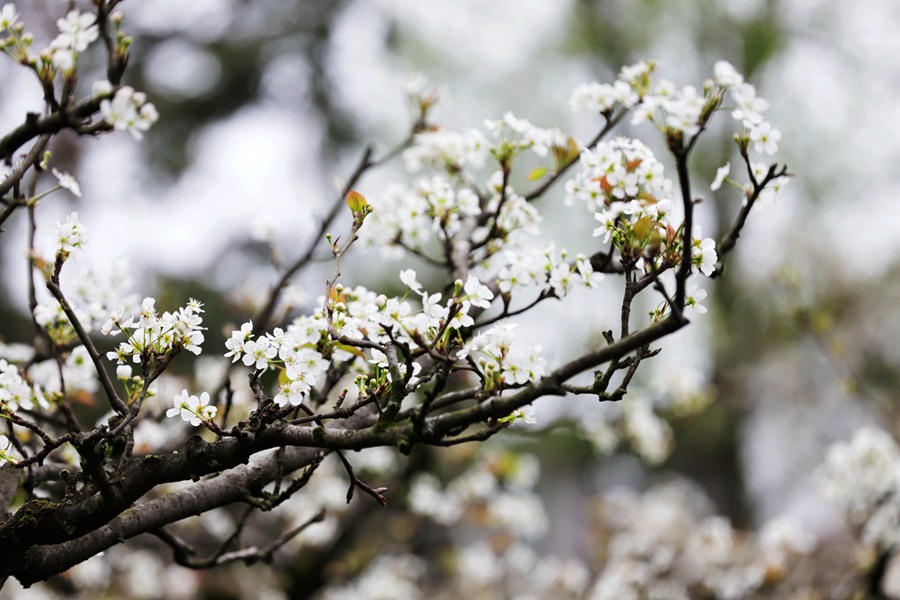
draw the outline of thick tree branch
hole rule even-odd
[[[248,465],[240,466],[220,476],[196,483],[189,487],[136,506],[124,512],[101,527],[77,539],[58,544],[32,546],[24,551],[13,574],[25,587],[69,568],[115,545],[142,533],[150,532],[163,526],[222,506],[240,501],[248,489],[264,486],[282,472],[291,472],[313,463],[319,450],[308,448],[287,448],[283,454],[280,469],[275,451],[253,458]]]

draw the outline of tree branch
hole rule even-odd
[[[71,567],[115,545],[142,533],[150,532],[163,526],[222,506],[240,501],[248,488],[265,486],[282,470],[290,472],[313,463],[319,450],[308,448],[289,448],[284,451],[280,470],[275,451],[253,458],[248,465],[238,467],[225,474],[194,484],[189,487],[133,507],[111,520],[105,525],[77,539],[59,544],[33,546],[24,551],[13,574],[26,587]]]

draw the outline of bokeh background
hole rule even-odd
[[[556,398],[538,402],[538,427],[510,433],[498,446],[527,450],[539,459],[543,475],[536,488],[544,501],[548,526],[537,547],[556,556],[582,558],[588,543],[579,538],[593,496],[620,485],[639,490],[678,476],[697,483],[735,527],[752,528],[776,515],[792,515],[822,538],[840,535],[840,519],[818,499],[812,475],[828,445],[866,424],[897,431],[895,402],[900,384],[900,218],[900,37],[900,4],[890,0],[853,3],[836,0],[517,0],[338,0],[331,2],[268,0],[134,0],[122,4],[126,30],[135,37],[127,82],[146,92],[162,116],[141,145],[123,135],[88,141],[60,135],[54,148],[54,162],[79,176],[85,198],[56,195],[40,206],[47,223],[77,209],[91,233],[83,264],[127,260],[137,294],[156,296],[168,308],[194,295],[206,302],[207,355],[216,355],[229,326],[241,323],[276,277],[261,230],[287,260],[299,253],[368,143],[381,153],[404,138],[412,118],[402,89],[412,75],[422,74],[443,92],[433,120],[449,128],[477,127],[508,109],[540,126],[559,128],[583,140],[593,133],[595,118],[569,110],[569,93],[579,82],[612,80],[621,66],[647,58],[659,61],[661,75],[680,84],[701,83],[717,59],[729,60],[773,104],[768,118],[783,134],[779,156],[796,176],[782,199],[753,215],[723,277],[709,286],[709,314],[667,341],[641,378],[645,389],[686,373],[702,382],[714,401],[702,414],[673,421],[675,447],[666,462],[650,468],[626,450],[603,456],[578,433],[578,421],[598,407]],[[367,561],[352,552],[382,517],[369,506],[357,509],[327,556],[290,556],[292,567],[305,578],[285,576],[262,587],[257,567],[235,573],[246,582],[228,591],[205,580],[211,597],[242,597],[247,586],[280,597],[305,597],[361,569]],[[544,345],[549,362],[574,354],[616,320],[616,290],[608,277],[607,302],[580,296],[523,324],[527,336]],[[19,214],[0,238],[0,335],[6,343],[28,342],[25,219]],[[704,234],[718,237],[739,207],[739,197],[712,194],[705,184],[734,152],[728,133],[714,128],[693,158]],[[0,63],[0,129],[7,131],[40,105],[40,90],[28,74],[8,60]],[[547,219],[545,235],[576,251],[591,252],[590,224],[563,205],[561,184],[538,204]],[[348,258],[346,281],[395,292],[400,265],[371,250]],[[19,2],[23,19],[38,38],[50,40],[66,1]],[[291,292],[295,306],[310,308],[321,291],[328,263],[306,271]],[[422,451],[409,460],[389,457],[407,471],[447,469],[440,464],[472,457]],[[357,188],[375,197],[389,181],[406,178],[398,161],[367,176]],[[124,596],[168,597],[169,591],[134,578],[117,584]],[[83,85],[101,77],[99,47],[81,59]],[[157,553],[153,564],[171,577],[201,585]],[[387,520],[395,527],[382,543],[412,539],[403,520]],[[52,229],[42,229],[38,241],[49,249]]]

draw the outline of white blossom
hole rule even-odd
[[[182,390],[182,392],[174,397],[173,402],[173,407],[168,409],[166,413],[166,417],[174,417],[179,416],[185,421],[189,422],[194,426],[198,426],[203,422],[212,422],[217,412],[217,407],[208,405],[210,398],[208,392],[202,392],[200,396],[189,395],[187,390]]]
[[[171,313],[167,311],[160,316],[156,310],[154,298],[148,297],[143,300],[137,312],[124,308],[114,314],[115,318],[104,324],[102,331],[109,335],[120,332],[126,335],[126,341],[119,344],[116,350],[107,353],[107,358],[116,361],[118,365],[127,364],[129,356],[135,364],[142,363],[142,357],[162,357],[181,350],[186,350],[199,356],[201,350],[200,346],[205,340],[202,324],[202,305],[199,301],[192,299],[184,306]]]
[[[726,61],[717,61],[714,66],[715,83],[720,86],[727,89],[739,85],[743,83],[743,77],[731,64]]]
[[[879,429],[864,428],[856,431],[850,441],[838,443],[829,448],[825,461],[818,473],[820,489],[825,499],[845,513],[852,524],[863,524],[880,504],[900,502],[900,452],[896,443],[889,434]]]
[[[730,173],[730,161],[722,167],[718,168],[714,179],[710,186],[711,191],[718,191],[725,180]]]
[[[692,257],[692,273],[700,272],[707,276],[712,275],[718,258],[715,241],[711,238],[700,238],[699,227],[694,232],[699,237],[693,238]]]
[[[61,34],[52,42],[52,47],[70,49],[79,53],[85,51],[90,43],[98,39],[99,35],[99,29],[95,22],[96,16],[90,13],[80,13],[77,9],[67,13],[66,18],[57,20],[57,25]]]
[[[768,122],[764,121],[750,127],[750,139],[754,144],[754,149],[758,152],[773,155],[777,153],[778,149],[777,143],[781,140],[781,134],[779,130],[772,128]]]
[[[100,110],[103,120],[117,131],[128,131],[134,139],[141,140],[144,134],[158,119],[158,114],[154,105],[146,101],[146,97],[143,93],[137,92],[129,86],[123,86],[116,91],[112,99],[107,98],[101,101]]]
[[[15,4],[11,3],[7,3],[0,10],[0,33],[11,29],[18,21],[19,16]]]
[[[441,489],[440,482],[431,474],[421,474],[414,479],[411,485],[407,500],[409,507],[414,513],[428,517],[440,524],[447,526],[455,524],[460,518],[464,510],[462,499],[452,491]]]
[[[79,221],[77,212],[72,212],[67,217],[65,221],[57,222],[56,226],[57,254],[72,254],[77,257],[87,240],[87,229],[85,225]]]
[[[0,434],[0,467],[7,463],[14,460],[10,452],[11,442],[6,435]]]
[[[491,301],[494,296],[493,292],[486,286],[481,283],[476,276],[470,274],[464,286],[464,290],[466,294],[466,299],[473,306],[484,308],[490,307]]]
[[[686,289],[685,304],[686,308],[692,310],[698,314],[706,314],[708,310],[701,302],[707,297],[707,293],[704,289],[700,288],[695,284],[693,284]]]

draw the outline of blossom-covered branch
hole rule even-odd
[[[713,76],[698,88],[656,79],[657,64],[648,61],[624,68],[613,83],[587,83],[572,92],[571,107],[598,115],[597,134],[585,145],[557,128],[543,128],[509,112],[463,133],[441,129],[430,116],[438,94],[417,86],[408,90],[415,110],[408,139],[376,161],[368,148],[312,236],[282,269],[257,310],[228,335],[221,356],[224,383],[215,390],[181,380],[159,407],[153,404],[161,382],[175,383],[169,367],[205,350],[204,303],[193,298],[170,310],[157,309],[157,299],[132,295],[121,272],[106,281],[92,273],[75,290],[64,292],[61,274],[86,248],[88,226],[74,213],[57,224],[55,253],[47,258],[35,247],[24,249],[51,296],[33,299],[33,319],[50,349],[29,348],[19,356],[0,358],[0,417],[7,419],[9,432],[0,438],[0,461],[10,473],[28,473],[29,484],[0,529],[0,578],[15,577],[27,585],[59,572],[130,537],[151,531],[170,546],[181,564],[201,568],[233,560],[267,558],[306,527],[295,527],[263,549],[225,550],[231,535],[210,560],[187,560],[189,547],[165,528],[187,517],[239,502],[268,511],[314,480],[316,468],[330,450],[348,484],[347,502],[358,488],[385,505],[391,492],[364,482],[351,451],[387,447],[409,455],[417,447],[480,443],[519,423],[535,422],[535,402],[546,396],[585,395],[625,405],[622,422],[634,451],[657,463],[668,452],[667,431],[651,406],[628,396],[642,364],[661,353],[656,343],[689,324],[688,315],[703,314],[705,293],[694,280],[718,274],[758,198],[776,193],[789,175],[784,167],[753,163],[750,153],[774,155],[781,135],[762,117],[768,106],[728,63],[716,63]],[[25,205],[39,228],[42,198],[62,190],[81,197],[82,189],[73,176],[53,169],[44,148],[51,136],[67,128],[83,136],[123,131],[140,141],[159,117],[145,94],[121,83],[131,43],[115,0],[106,0],[92,13],[72,11],[58,21],[59,35],[36,57],[13,4],[0,11],[5,52],[41,81],[45,106],[0,140],[0,153],[9,163],[3,174],[1,224]],[[712,119],[724,110],[726,96],[732,99],[738,151],[748,167],[749,184],[736,183],[747,202],[720,246],[696,226],[689,157]],[[572,349],[572,357],[555,364],[520,332],[523,319],[549,301],[569,302],[576,291],[603,302],[612,290],[621,301],[616,322],[605,329],[603,342]],[[310,310],[280,315],[275,310],[285,289],[327,243],[335,268]],[[569,220],[597,221],[591,240],[566,239],[566,248],[542,231],[542,201],[560,180]],[[401,268],[392,282],[351,282],[341,268],[363,253],[424,259],[425,269]],[[77,100],[79,56],[99,38],[105,43],[107,80],[93,82],[91,96]],[[361,194],[362,175],[400,154],[413,180]],[[112,412],[79,424],[71,407],[76,392],[95,395],[100,384]],[[612,135],[628,116],[664,141],[670,157],[657,156],[645,141]],[[20,183],[29,171],[37,179],[49,167],[58,184],[45,192],[24,194]],[[31,475],[47,461],[69,466],[36,483]],[[229,374],[240,369],[248,381],[238,400]],[[97,333],[118,338],[105,356],[98,348]],[[192,480],[196,482],[175,493],[159,494],[163,485]],[[656,307],[639,318],[636,308],[649,295]],[[305,466],[309,468],[281,491],[282,480]],[[29,152],[17,162],[16,153],[37,137]],[[350,211],[348,226],[339,217],[345,201]],[[593,385],[576,381],[593,370]],[[677,185],[665,174],[674,167]],[[523,164],[538,162],[526,175]],[[106,370],[115,365],[115,382]]]

